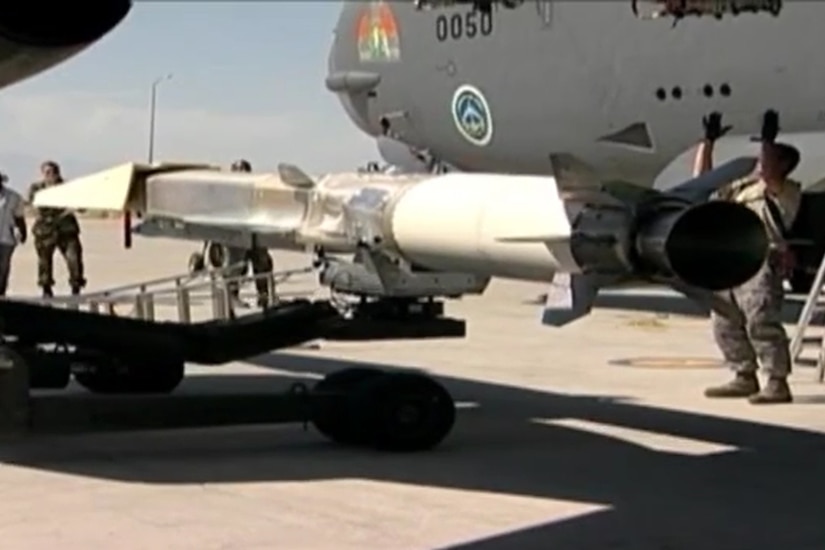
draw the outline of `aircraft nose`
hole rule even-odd
[[[336,94],[343,108],[353,123],[362,131],[370,135],[378,135],[381,131],[371,123],[369,104],[381,79],[379,74],[362,68],[358,55],[357,35],[350,30],[356,27],[356,21],[363,7],[360,2],[344,2],[335,31],[328,58],[328,73],[325,83],[328,90]]]

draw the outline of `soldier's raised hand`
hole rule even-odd
[[[726,134],[732,129],[732,125],[722,126],[722,114],[718,112],[713,112],[702,118],[705,135],[705,139],[710,142],[714,142]]]
[[[763,114],[763,119],[760,138],[763,143],[774,143],[778,134],[780,129],[779,124],[779,116],[777,112],[773,110],[768,110]]]

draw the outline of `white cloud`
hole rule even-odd
[[[295,162],[314,172],[349,169],[375,156],[374,142],[357,132],[338,106],[330,104],[320,111],[254,114],[221,112],[198,108],[176,109],[165,107],[157,109],[155,152],[155,160],[182,160],[226,164],[236,157],[247,157],[257,169],[273,168],[280,161]],[[39,161],[50,157],[61,163],[68,177],[123,162],[145,160],[148,153],[149,109],[135,96],[104,96],[86,93],[18,94],[6,92],[0,95],[0,127],[4,133],[0,145],[0,170],[8,172],[13,181],[31,181],[36,174]]]

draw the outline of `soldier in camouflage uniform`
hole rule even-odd
[[[37,208],[32,231],[38,262],[38,284],[42,289],[44,297],[53,297],[53,260],[55,249],[59,250],[65,260],[69,274],[69,283],[72,294],[79,294],[85,285],[82,245],[80,239],[80,227],[76,216],[69,210],[57,208]],[[28,202],[32,202],[36,192],[51,186],[61,184],[63,181],[58,163],[46,160],[41,166],[42,180],[31,185],[28,194]]]
[[[256,246],[249,249],[234,247],[226,247],[228,258],[227,265],[240,265],[237,273],[231,273],[231,276],[239,277],[246,274],[248,264],[251,264],[253,274],[260,275],[273,272],[274,267],[272,259],[267,249]],[[260,277],[255,280],[258,299],[258,307],[267,307],[270,302],[267,279]],[[247,161],[242,159],[234,162],[231,166],[232,172],[251,172],[251,164]],[[235,302],[239,302],[239,284],[231,284],[229,289]]]
[[[713,398],[748,398],[752,404],[787,403],[793,401],[787,378],[792,371],[788,337],[780,320],[784,296],[783,282],[790,262],[790,254],[785,237],[797,214],[801,199],[801,185],[787,177],[799,163],[800,155],[797,149],[787,144],[775,143],[778,127],[778,115],[770,110],[764,117],[758,173],[726,186],[716,194],[715,199],[735,201],[748,207],[758,214],[765,224],[770,242],[768,257],[760,270],[751,280],[725,293],[727,298],[735,305],[739,315],[729,318],[713,313],[712,318],[714,338],[724,357],[726,363],[735,373],[733,380],[724,385],[708,388],[704,395]],[[721,128],[721,115],[715,113],[705,120],[706,137],[697,156],[697,168],[699,172],[710,168],[713,142],[730,128]],[[759,363],[769,377],[764,387],[760,389],[757,372]]]

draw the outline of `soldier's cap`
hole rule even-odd
[[[231,170],[236,171],[251,171],[251,164],[247,160],[243,159],[239,159],[234,161],[231,166]]]
[[[4,183],[8,182],[8,176],[4,173],[0,172],[0,183]]]

